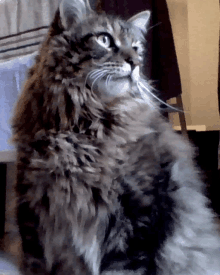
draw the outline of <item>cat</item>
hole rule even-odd
[[[17,220],[22,241],[23,255],[23,263],[21,269],[23,274],[114,275],[220,275],[219,257],[220,253],[220,241],[214,219],[214,215],[204,194],[204,187],[199,170],[194,163],[194,149],[184,137],[174,132],[171,126],[161,114],[158,102],[149,83],[143,74],[145,36],[149,23],[150,11],[144,11],[127,20],[93,11],[86,0],[62,0],[37,57],[34,65],[29,72],[28,79],[20,96],[15,110],[12,124],[14,141],[17,149]]]

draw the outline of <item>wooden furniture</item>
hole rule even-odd
[[[219,0],[211,0],[207,1],[195,0],[167,0],[172,28],[180,72],[182,88],[182,97],[186,120],[186,124],[187,130],[208,131],[220,130],[220,125],[218,99],[218,76],[219,48],[219,37],[220,19]],[[171,113],[169,116],[175,130],[181,130],[181,123],[176,113]],[[174,103],[175,99],[171,99],[170,104]]]
[[[175,100],[177,101],[174,103],[169,103],[170,107],[167,107],[163,109],[164,112],[168,114],[168,116],[173,113],[178,114],[180,126],[180,130],[183,136],[186,136],[184,137],[188,138],[187,127],[186,123],[185,112],[182,100],[182,95],[179,95],[179,96],[172,98],[173,99],[168,101],[173,102]],[[179,112],[177,111],[178,109],[179,111]]]

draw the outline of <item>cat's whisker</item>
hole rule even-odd
[[[176,108],[171,106],[172,105],[167,104],[166,102],[162,100],[153,93],[150,91],[150,89],[145,86],[142,82],[138,82],[141,87],[148,93],[150,94],[157,100],[161,103],[167,106],[167,107],[172,109],[178,112],[181,112],[182,110]]]
[[[91,86],[91,91],[93,91],[93,87],[94,85],[97,80],[102,78],[103,77],[108,73],[109,73],[109,70],[105,69],[106,70],[100,69],[96,69],[92,71],[87,74],[84,84],[84,89],[85,89],[87,82],[88,78],[91,77],[89,78],[94,78],[94,79]]]
[[[98,69],[100,70],[94,69],[96,70],[93,70],[87,74],[86,79],[85,77],[85,82],[84,86],[86,86],[87,81],[90,76],[91,78],[91,75],[95,74],[102,71],[103,70]]]
[[[152,100],[150,98],[144,91],[140,85],[140,82],[137,82],[137,85],[141,96],[145,103],[149,105],[150,107],[155,108],[155,105],[154,105]]]
[[[110,80],[111,82],[112,74],[108,74],[106,81],[106,87],[108,87]]]
[[[87,75],[90,77],[92,77],[96,74],[103,71],[103,69],[96,69],[92,71]]]
[[[99,79],[100,79],[106,75],[105,71],[104,73],[103,71],[102,73],[98,75],[92,83],[91,87],[91,91],[93,91],[93,86],[94,86],[96,81]]]
[[[92,78],[98,76],[98,74],[102,73],[104,71],[101,69],[96,69],[94,70],[93,70],[87,74],[84,84],[84,89],[85,89],[87,82],[88,78],[91,77]]]
[[[102,70],[102,71],[92,76],[94,77],[91,78],[95,78],[99,76],[100,75],[108,73],[108,70]]]
[[[97,78],[95,77],[102,73],[109,73],[109,70],[107,69],[103,69],[101,70],[97,70],[96,73],[94,73],[88,77],[92,78]]]
[[[85,89],[86,87],[87,81],[91,74],[97,72],[98,71],[102,71],[100,70],[93,70],[87,74],[84,82],[84,91],[85,93]]]

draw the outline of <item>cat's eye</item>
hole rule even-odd
[[[111,40],[109,36],[104,34],[100,34],[102,35],[97,36],[97,38],[96,38],[98,43],[102,46],[106,48],[109,48],[111,45]]]

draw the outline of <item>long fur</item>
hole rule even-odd
[[[173,131],[170,125],[161,117],[149,85],[142,79],[132,92],[106,100],[97,92],[99,80],[105,76],[94,70],[94,62],[102,64],[112,58],[109,52],[95,46],[90,50],[90,45],[85,36],[103,28],[107,29],[111,27],[112,34],[119,39],[136,35],[131,23],[107,15],[87,14],[85,19],[70,20],[69,15],[64,25],[59,9],[52,23],[47,38],[43,44],[35,64],[29,73],[29,78],[17,104],[13,121],[14,138],[17,148],[17,169],[18,223],[22,240],[24,257],[22,269],[23,274],[126,275],[213,275],[220,274],[219,258],[220,252],[220,243],[212,212],[204,195],[204,187],[194,161],[193,147],[182,137]],[[92,72],[97,78],[91,86],[87,85],[87,79]],[[127,49],[126,54],[135,57],[135,53]],[[121,58],[125,52],[119,51],[117,57]],[[110,74],[108,78],[109,86],[113,81]]]

